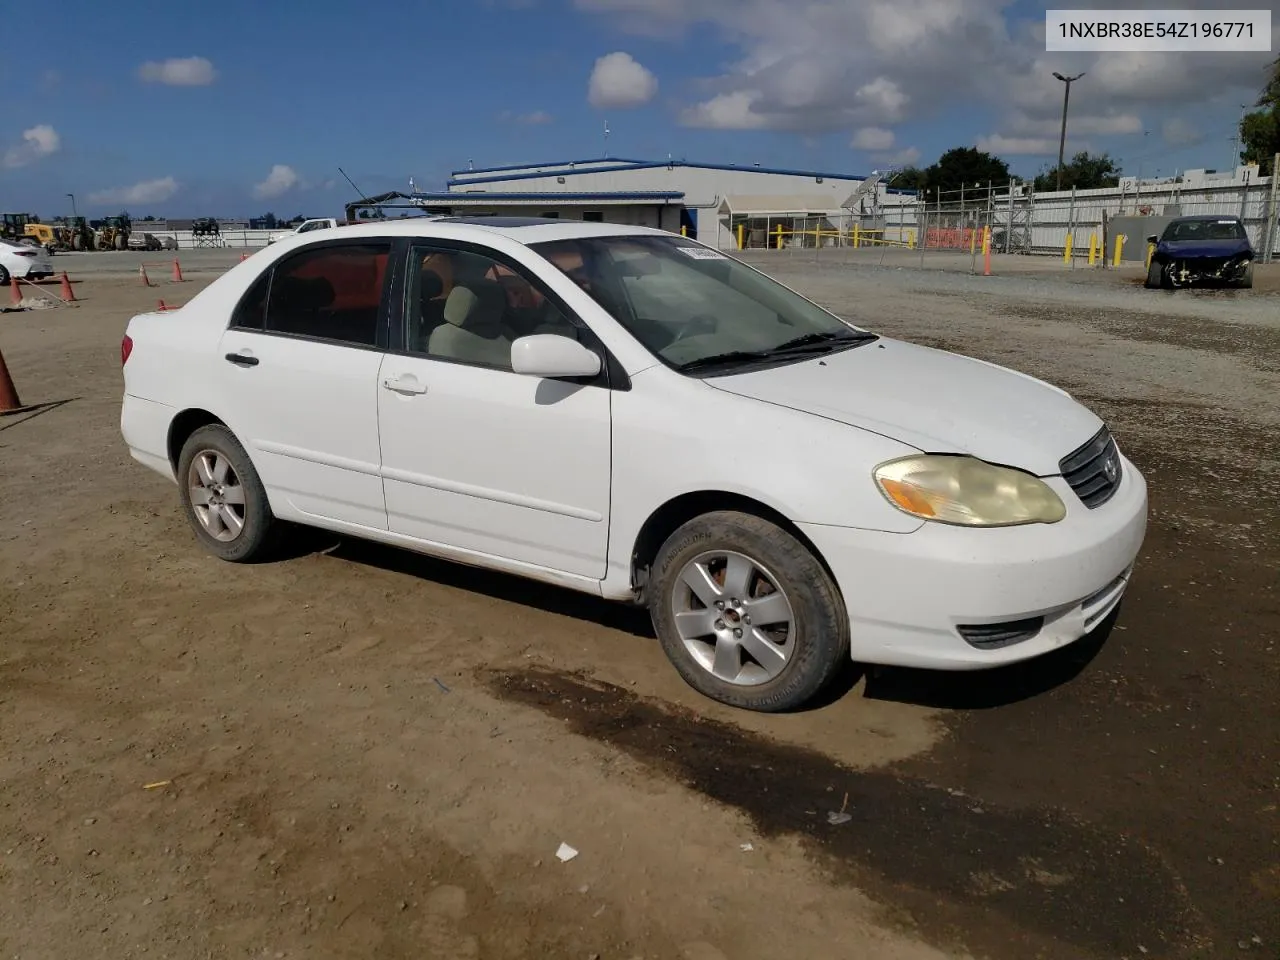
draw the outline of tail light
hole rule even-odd
[[[121,362],[122,368],[129,358],[133,348],[133,339],[126,333],[121,340]]]
[[[16,250],[10,251],[15,255],[23,257],[33,257],[37,256],[37,251],[28,249],[22,249],[20,250]]]

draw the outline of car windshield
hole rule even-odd
[[[1224,218],[1215,220],[1210,219],[1174,221],[1167,226],[1161,238],[1164,241],[1214,241],[1243,239],[1247,236],[1239,220]]]
[[[532,248],[572,279],[665,364],[686,371],[724,372],[745,366],[786,363],[868,342],[876,337],[849,324],[745,264],[715,250],[675,236],[625,235],[584,238],[533,244]]]

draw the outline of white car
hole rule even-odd
[[[269,234],[267,238],[267,244],[270,245],[293,236],[318,230],[333,229],[340,225],[335,218],[313,218],[305,220],[292,230]]]
[[[5,240],[0,240],[0,285],[8,285],[13,277],[34,280],[52,276],[54,271],[52,262],[43,249],[33,245]]]
[[[286,520],[646,606],[664,650],[687,683],[717,701],[764,712],[796,708],[818,696],[845,660],[966,671],[1028,659],[1080,639],[1118,605],[1146,535],[1147,485],[1098,417],[1057,387],[991,364],[868,333],[740,262],[693,240],[648,228],[529,219],[445,217],[349,226],[339,234],[290,238],[231,269],[177,311],[135,316],[123,340],[122,432],[132,457],[175,482],[198,541],[222,559],[242,562],[263,556]]]

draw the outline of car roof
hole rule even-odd
[[[503,216],[425,216],[391,220],[382,220],[343,225],[332,230],[314,231],[302,236],[316,241],[333,238],[339,231],[342,236],[367,237],[408,237],[465,239],[469,236],[481,242],[496,235],[525,245],[567,239],[635,235],[677,237],[672,232],[655,228],[622,224],[562,220],[554,218]]]

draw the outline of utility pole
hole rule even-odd
[[[1230,170],[1234,172],[1241,162],[1240,154],[1242,147],[1242,129],[1244,120],[1248,110],[1247,105],[1241,105],[1241,115],[1239,123],[1236,127],[1234,135],[1230,138],[1233,145],[1232,157],[1230,166]]]
[[[75,198],[74,193],[67,193],[66,196],[70,198],[71,202],[72,209],[73,215],[73,220],[78,218],[78,214],[76,209]]]
[[[1064,82],[1065,86],[1058,159],[1056,189],[1060,191],[1062,187],[1062,178],[1069,97],[1071,83],[1085,76],[1083,72],[1070,78],[1054,71],[1053,76],[1057,79]]]

